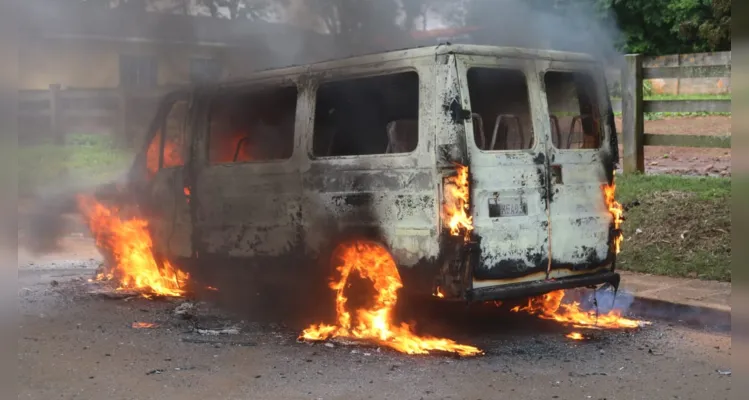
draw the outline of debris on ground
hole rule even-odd
[[[162,374],[164,371],[164,369],[155,369],[153,370],[149,371],[145,374],[147,375],[149,375]]]
[[[246,347],[257,346],[257,343],[253,341],[231,340],[221,340],[204,338],[194,337],[185,337],[180,340],[185,343],[204,344],[211,344],[215,346],[221,345]]]
[[[731,376],[732,372],[730,369],[726,370],[723,370],[719,369],[715,371],[718,372],[719,375],[724,376]]]
[[[195,330],[198,334],[203,335],[215,336],[222,335],[236,335],[240,333],[240,329],[235,326],[227,327],[219,329],[205,329],[196,327]]]
[[[115,290],[107,288],[95,288],[88,291],[89,295],[100,297],[107,299],[116,300],[127,300],[127,299],[140,296],[140,293],[133,291],[119,290]]]
[[[195,315],[195,308],[196,308],[194,304],[190,302],[184,302],[177,306],[174,310],[174,315],[182,318],[183,319],[192,319]]]

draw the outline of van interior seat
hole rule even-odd
[[[583,137],[590,134],[585,132],[585,130],[583,127],[583,121],[592,118],[592,115],[588,114],[582,114],[580,115],[576,115],[572,118],[569,131],[568,138],[567,148],[570,149],[572,148],[572,143],[573,137],[576,134],[575,129],[579,121]],[[580,142],[579,145],[583,145]]]
[[[562,143],[559,121],[558,117],[556,115],[550,114],[551,133],[556,139],[556,145],[557,147],[561,146],[561,141]]]
[[[516,114],[501,114],[496,117],[491,140],[489,146],[488,150],[509,150],[508,140],[510,124],[502,122],[509,121],[514,121],[520,138],[520,147],[521,149],[525,147],[525,136],[520,119]],[[504,126],[506,130],[503,135],[500,147],[497,149],[499,130],[500,126]]]
[[[418,141],[418,119],[397,119],[387,124],[387,129],[388,143],[386,153],[403,153],[412,151],[416,148]]]
[[[486,139],[483,122],[483,119],[480,114],[476,113],[472,113],[472,121],[474,128],[474,134],[476,141],[476,143],[481,150],[487,150],[486,145]]]

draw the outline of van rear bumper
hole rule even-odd
[[[621,276],[617,273],[610,270],[592,274],[555,279],[532,281],[485,287],[474,289],[468,292],[466,300],[470,302],[477,301],[485,301],[536,296],[544,294],[551,291],[574,288],[598,285],[599,284],[608,283],[618,288]]]

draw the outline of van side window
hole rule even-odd
[[[160,168],[166,168],[184,166],[185,160],[187,143],[186,136],[186,126],[188,107],[188,102],[185,100],[180,100],[173,103],[163,122],[154,136],[149,145],[146,156],[146,167],[151,175],[155,174],[159,169],[161,141],[164,140],[163,153],[163,163]],[[162,134],[166,131],[166,135]]]
[[[468,84],[474,130],[474,137],[476,144],[481,150],[490,151],[516,150],[529,149],[533,146],[534,137],[527,84],[525,74],[520,70],[513,69],[481,68],[476,67],[468,70]]]
[[[597,149],[601,146],[602,138],[602,128],[595,83],[591,76],[585,73],[573,72],[548,71],[544,78],[550,118],[552,141],[555,147],[559,149]]]
[[[413,152],[418,144],[419,78],[415,71],[394,74],[324,83],[318,88],[317,94],[313,141],[313,156],[322,157],[382,154]]]
[[[213,101],[210,109],[209,154],[209,163],[214,164],[250,162],[258,162],[289,159],[292,155],[294,147],[294,132],[298,89],[294,86],[255,90],[248,92],[237,92],[221,94]]]

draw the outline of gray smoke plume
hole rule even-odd
[[[444,39],[462,43],[556,49],[585,52],[604,58],[616,56],[615,43],[619,33],[611,20],[593,7],[593,1],[451,0],[316,0],[220,1],[202,0],[120,1],[98,0],[29,0],[23,2],[20,47],[24,47],[24,41],[39,35],[69,37],[121,37],[136,41],[145,39],[171,43],[201,42],[206,43],[223,43],[235,50],[219,60],[225,65],[246,65],[246,70],[235,75],[247,75],[253,70],[326,60],[360,54],[436,44]],[[44,195],[28,222],[29,245],[38,251],[53,249],[64,229],[61,216],[74,208],[72,200],[79,187],[56,187],[52,194]],[[468,27],[467,34],[451,38],[449,33],[425,39],[411,33],[416,28]],[[162,10],[168,12],[145,12],[136,8],[146,4],[147,10]],[[170,63],[185,62],[176,59],[164,61]],[[216,15],[192,18],[196,15]]]

